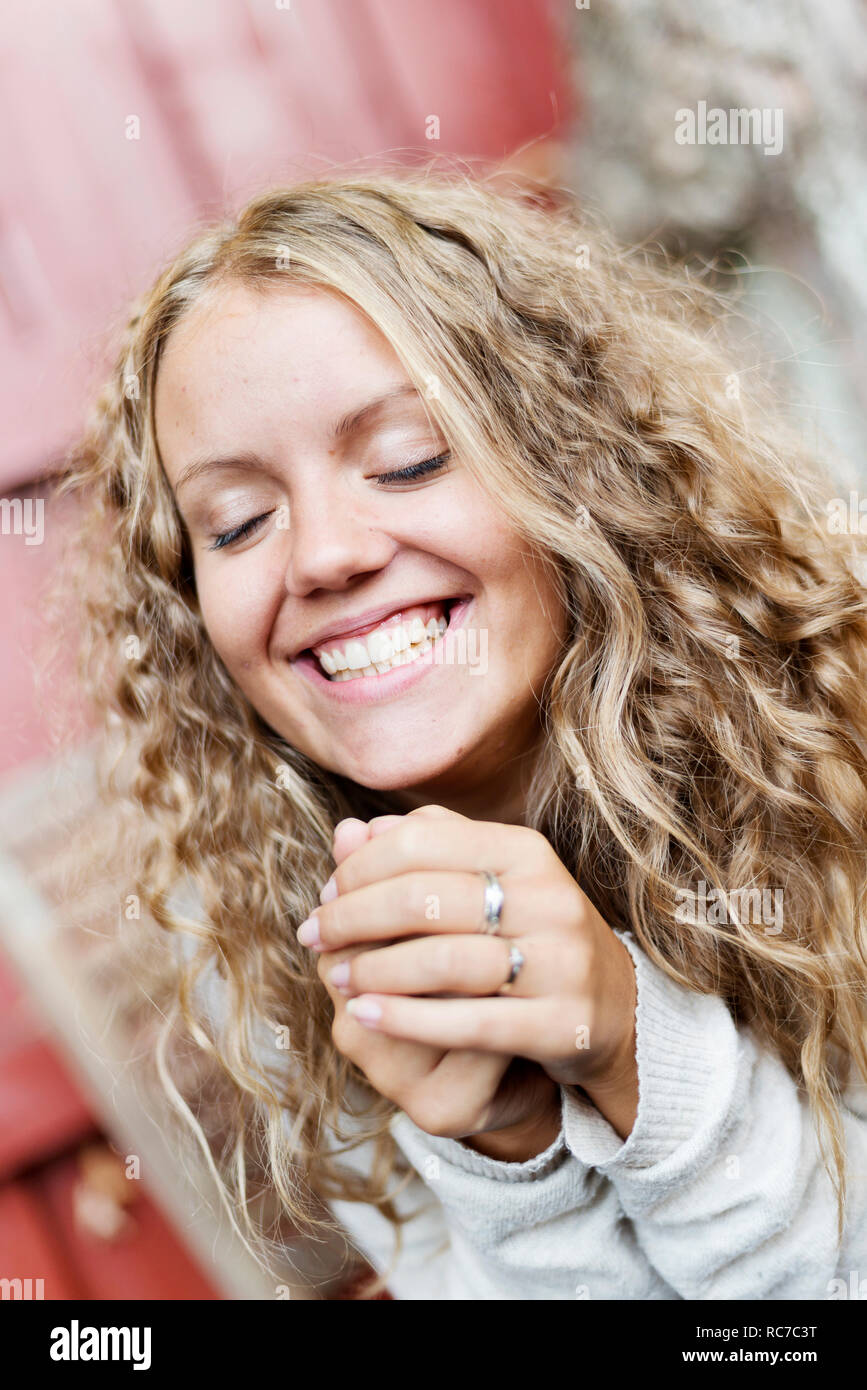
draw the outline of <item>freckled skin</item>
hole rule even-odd
[[[227,456],[253,450],[263,464],[252,473],[215,471],[175,493],[191,537],[199,597],[206,628],[228,671],[269,725],[318,764],[371,788],[389,790],[400,810],[436,800],[470,815],[502,820],[520,817],[521,775],[539,738],[537,696],[560,648],[566,620],[540,566],[526,559],[527,546],[456,456],[444,473],[389,489],[376,483],[375,476],[436,455],[448,446],[418,407],[383,417],[374,430],[335,445],[328,425],[409,378],[386,339],[354,306],[336,294],[292,287],[259,296],[235,285],[190,313],[172,333],[161,361],[156,398],[157,435],[165,472],[174,488],[187,463],[204,453]],[[381,604],[471,592],[469,625],[488,632],[488,667],[484,675],[457,664],[437,666],[404,693],[380,704],[339,705],[287,660],[314,631]],[[215,517],[223,531],[280,506],[288,506],[289,526],[281,530],[270,520],[235,547],[212,551]]]

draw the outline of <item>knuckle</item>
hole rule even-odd
[[[409,923],[415,925],[423,924],[427,919],[430,896],[430,877],[417,873],[410,873],[390,881],[391,907],[394,912]]]
[[[415,874],[393,879],[389,882],[390,908],[395,914],[413,921],[423,920],[424,901],[422,889],[423,885]]]
[[[574,969],[581,979],[586,981],[592,977],[598,964],[593,942],[582,933],[571,932],[569,936],[569,941],[574,962]]]
[[[374,1053],[372,1064],[366,1072],[368,1079],[379,1094],[392,1101],[412,1119],[413,1098],[418,1092],[418,1081],[408,1077],[406,1071],[391,1055]]]
[[[547,863],[555,853],[549,841],[543,833],[533,828],[527,827],[520,827],[520,832],[525,836],[528,852],[534,859],[543,864]]]
[[[338,897],[331,900],[331,906],[339,902],[339,895],[352,891],[356,886],[356,875],[351,855],[341,865],[336,868],[333,875],[335,884],[338,891]]]
[[[412,819],[413,813],[409,813],[399,829],[402,850],[405,855],[411,858],[415,856],[424,848],[430,833],[422,818]]]
[[[567,994],[574,996],[583,996],[588,982],[587,960],[581,948],[576,949],[576,943],[567,942],[560,957],[562,986]]]
[[[412,1090],[408,1085],[390,1075],[383,1075],[375,1081],[370,1078],[377,1091],[392,1101],[411,1118],[410,1108],[412,1104]]]
[[[454,942],[445,938],[431,938],[427,944],[426,951],[428,957],[427,965],[434,982],[450,982],[459,971],[458,952]]]
[[[347,914],[346,905],[339,898],[334,900],[324,908],[320,908],[317,913],[319,921],[321,941],[331,947],[340,944],[346,938]]]
[[[488,1040],[485,1023],[476,1017],[468,1018],[462,1029],[462,1048],[473,1050],[483,1050],[484,1045]]]
[[[447,1138],[459,1137],[477,1132],[482,1122],[478,1107],[469,1099],[463,1100],[440,1088],[417,1091],[411,1100],[412,1112],[406,1112],[418,1127],[433,1136]]]
[[[415,1125],[432,1136],[449,1137],[453,1126],[453,1116],[446,1113],[446,1109],[438,1099],[430,1096],[418,1096],[410,1098],[408,1107],[403,1107]]]

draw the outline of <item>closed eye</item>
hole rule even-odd
[[[237,527],[216,536],[213,542],[208,548],[212,550],[218,550],[232,544],[240,539],[245,538],[254,533],[262,523],[272,513],[268,512],[251,519]]]
[[[394,483],[409,482],[442,470],[451,456],[450,450],[437,456],[392,472],[376,475],[376,481],[378,486],[387,486]]]
[[[382,486],[414,481],[442,470],[451,457],[451,451],[446,451],[439,455],[401,469],[375,476],[377,485]],[[217,535],[208,549],[215,550],[225,548],[253,534],[271,513],[267,512],[255,517],[233,529]]]

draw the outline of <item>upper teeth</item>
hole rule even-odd
[[[447,628],[447,618],[430,618],[426,625],[416,616],[407,623],[401,622],[390,628],[381,628],[318,652],[319,661],[329,675],[345,671],[363,671],[370,666],[381,673],[396,664],[400,664],[412,654],[411,649],[432,640]]]

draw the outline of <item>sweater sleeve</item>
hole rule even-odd
[[[393,1121],[392,1132],[413,1170],[413,1180],[400,1199],[400,1208],[421,1213],[404,1226],[403,1247],[396,1264],[391,1264],[394,1247],[389,1222],[370,1205],[331,1201],[330,1206],[354,1243],[378,1272],[387,1274],[388,1289],[397,1300],[435,1300],[672,1299],[678,1297],[650,1266],[618,1208],[613,1189],[571,1157],[562,1132],[546,1151],[522,1163],[503,1162],[478,1153],[455,1140],[428,1135],[401,1111]],[[359,1148],[357,1162],[365,1162]]]
[[[822,1162],[813,1118],[806,1099],[777,1055],[759,1045],[749,1029],[737,1027],[722,999],[687,990],[659,970],[628,932],[617,932],[635,961],[638,994],[636,1020],[639,1105],[635,1126],[625,1142],[578,1090],[564,1089],[564,1133],[571,1154],[610,1181],[649,1261],[679,1295],[687,1299],[838,1298],[867,1259],[867,1128],[862,1087],[847,1089],[843,1114],[849,1189],[843,1243],[838,1248],[836,1202],[831,1180]]]
[[[403,1111],[392,1120],[392,1134],[412,1171],[410,1183],[397,1200],[400,1211],[419,1213],[403,1226],[403,1247],[393,1264],[394,1242],[389,1221],[371,1205],[332,1200],[329,1205],[354,1244],[379,1274],[386,1274],[388,1287],[395,1299],[432,1300],[675,1299],[677,1295],[650,1265],[623,1216],[612,1186],[575,1159],[566,1144],[564,1123],[558,1136],[545,1151],[523,1162],[504,1162],[479,1153],[457,1140],[433,1136],[419,1128]],[[361,1171],[370,1170],[371,1155],[362,1144],[340,1159]]]

